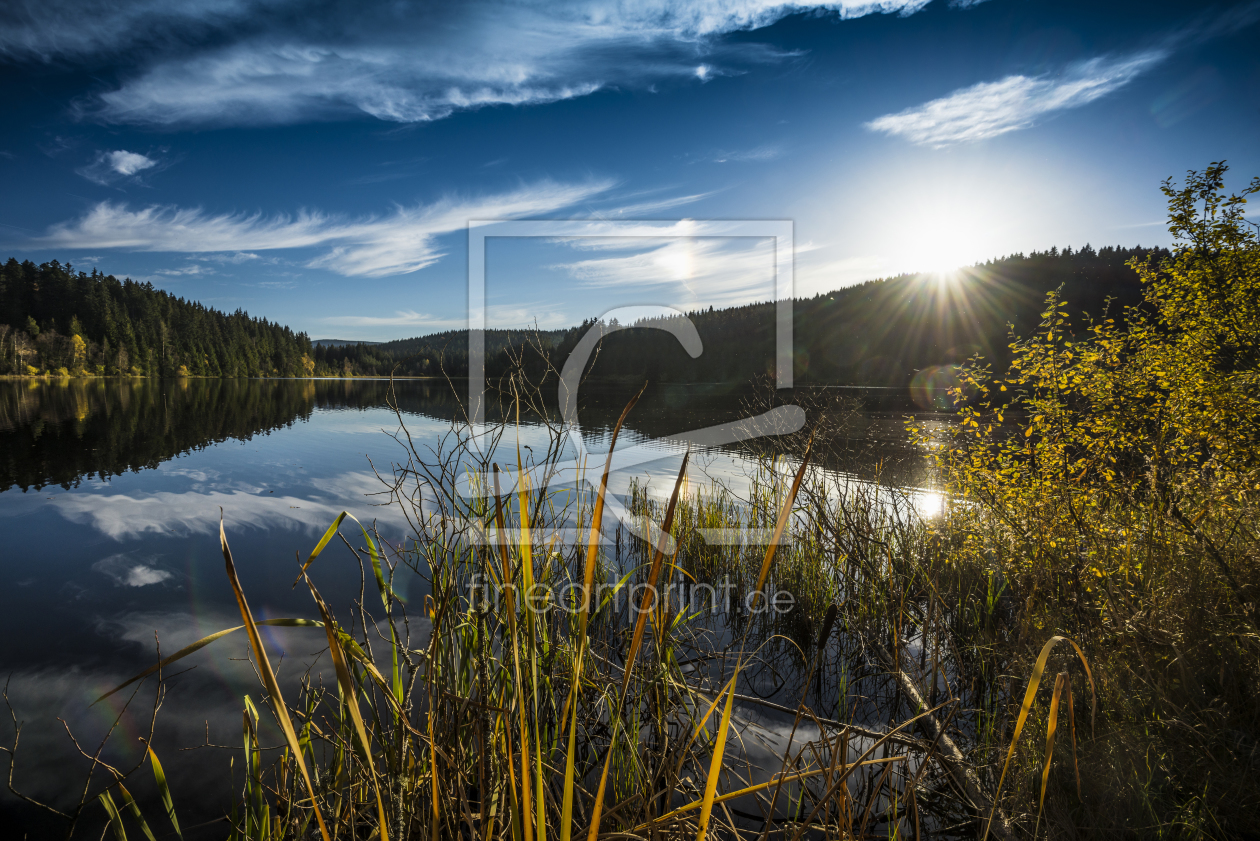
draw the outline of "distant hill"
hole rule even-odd
[[[795,378],[798,383],[902,387],[932,374],[932,370],[979,354],[1001,363],[1007,354],[1012,327],[1016,335],[1027,335],[1039,321],[1046,293],[1060,287],[1070,310],[1099,317],[1111,298],[1113,312],[1141,302],[1141,285],[1128,260],[1167,257],[1165,249],[1109,247],[1098,250],[1088,247],[1011,255],[961,270],[950,278],[924,272],[871,281],[794,301]],[[654,330],[621,331],[606,338],[591,372],[596,377],[646,378],[655,382],[741,382],[773,370],[775,305],[765,302],[724,309],[689,313],[705,346],[701,356],[693,361],[669,334]],[[468,375],[467,331],[458,330],[364,347],[315,348],[317,363],[336,369],[383,375],[393,369],[404,375]],[[487,375],[493,377],[510,369],[509,348],[518,353],[530,337],[542,347],[542,354],[526,351],[538,373],[547,358],[558,368],[592,322],[568,329],[535,333],[527,331],[486,331]]]
[[[325,376],[384,375],[465,377],[469,371],[466,329],[380,343],[332,339],[309,340],[306,335],[241,311],[224,313],[130,280],[72,271],[55,261],[41,266],[11,260],[0,268],[0,373],[61,373],[218,376]],[[1011,331],[1025,336],[1038,324],[1046,293],[1061,286],[1069,310],[1100,316],[1109,298],[1115,311],[1141,302],[1141,284],[1127,261],[1168,256],[1162,249],[1088,247],[1011,255],[964,269],[947,279],[935,274],[912,274],[866,282],[794,301],[794,377],[799,384],[901,387],[924,382],[939,385],[938,370],[980,353],[1001,366],[1008,352]],[[765,302],[689,313],[703,343],[703,354],[694,360],[663,330],[623,330],[604,338],[589,374],[597,377],[681,383],[743,383],[774,370],[775,304]],[[505,374],[522,358],[533,377],[550,365],[559,369],[594,320],[559,331],[491,330],[486,332],[486,374],[492,378]]]
[[[311,343],[313,346],[330,347],[352,346],[357,344],[372,345],[379,345],[381,342],[354,340],[328,339],[313,339]]]

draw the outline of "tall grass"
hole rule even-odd
[[[746,498],[707,484],[687,492],[688,458],[666,494],[634,484],[626,498],[635,532],[605,522],[607,463],[585,491],[548,484],[562,460],[562,431],[542,418],[548,443],[528,451],[513,445],[515,421],[474,432],[459,424],[429,451],[399,433],[410,455],[387,476],[394,502],[406,508],[414,534],[399,544],[338,517],[294,573],[312,595],[312,616],[257,621],[235,576],[225,529],[220,541],[244,622],[167,657],[143,678],[238,630],[247,631],[261,695],[244,701],[237,799],[229,814],[229,839],[465,837],[525,841],[577,838],[840,838],[950,836],[1207,835],[1223,810],[1203,799],[1170,796],[1149,773],[1119,766],[1117,745],[1139,732],[1153,745],[1151,713],[1123,696],[1134,676],[1187,693],[1196,677],[1172,663],[1128,662],[1061,593],[1061,571],[1027,579],[993,547],[1001,526],[964,502],[926,519],[906,493],[823,469],[804,440],[783,439],[780,452],[757,463]],[[265,623],[323,631],[331,673],[312,671],[287,692],[277,682],[256,627]],[[118,835],[152,832],[155,814],[178,831],[177,804],[193,794],[168,791],[147,824],[126,787],[129,771],[106,769],[98,816]],[[316,586],[326,564],[361,564],[368,587],[348,617],[336,617]],[[424,575],[427,591],[418,611],[396,598],[393,582],[408,566]],[[264,749],[258,733],[265,716],[278,725],[284,744]],[[715,543],[710,528],[751,539]],[[633,401],[610,434],[615,448]],[[1106,815],[1108,797],[1130,811]]]

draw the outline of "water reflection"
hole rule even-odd
[[[25,491],[57,484],[67,490],[90,478],[100,479],[153,468],[175,457],[229,440],[247,441],[309,419],[317,409],[386,409],[390,384],[383,380],[263,380],[186,378],[175,380],[68,379],[45,381],[0,381],[0,492],[15,486]],[[723,384],[678,386],[664,385],[650,390],[629,422],[629,429],[645,440],[745,418],[752,395],[748,388]],[[868,412],[849,409],[841,430],[843,463],[830,466],[868,476],[875,467],[893,472],[883,478],[896,485],[915,484],[913,473],[921,472],[921,459],[907,448],[903,417],[893,403],[893,411]],[[395,394],[398,409],[413,422],[437,419],[440,428],[464,415],[459,393],[462,384],[439,381],[400,381]],[[610,428],[632,388],[590,387],[583,392],[583,427],[596,433]]]
[[[216,537],[221,514],[252,606],[259,615],[312,617],[310,598],[292,589],[296,551],[309,552],[317,538],[342,509],[379,524],[391,540],[406,532],[397,510],[379,506],[377,467],[384,472],[405,454],[388,434],[398,429],[398,417],[387,401],[389,383],[377,380],[184,380],[0,381],[0,524],[7,538],[0,564],[0,634],[19,643],[0,650],[0,672],[12,676],[11,692],[20,716],[31,722],[24,774],[55,789],[69,751],[56,716],[68,719],[86,738],[98,737],[116,711],[107,705],[89,706],[98,693],[152,663],[157,640],[167,652],[203,635],[239,623]],[[746,389],[660,386],[645,395],[627,424],[625,442],[659,448],[659,457],[613,478],[612,491],[625,494],[634,478],[654,493],[671,488],[683,449],[660,438],[748,416]],[[258,691],[240,645],[229,640],[200,654],[169,700],[159,752],[202,743],[207,720],[212,741],[226,742],[243,694]],[[885,405],[873,412],[840,402],[826,466],[839,474],[914,489],[928,486],[923,453],[906,443],[905,406]],[[420,450],[463,415],[456,389],[444,382],[399,382],[396,405]],[[344,547],[332,546],[313,570],[335,613],[347,614],[361,584],[360,570]],[[581,418],[588,441],[602,442],[634,386],[585,389]],[[732,450],[694,454],[692,482],[721,479],[737,496],[746,492],[752,465]],[[321,647],[317,635],[270,630],[269,639],[295,666]],[[217,766],[189,764],[182,791],[227,779]],[[398,580],[395,590],[414,599],[423,595],[424,583],[414,574]],[[526,412],[520,433],[522,445],[536,445],[541,431]],[[940,498],[929,491],[911,491],[910,498],[939,509]],[[219,802],[207,797],[207,818],[219,813]],[[0,813],[12,805],[0,794]]]

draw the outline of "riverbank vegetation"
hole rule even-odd
[[[513,411],[538,403],[525,377],[509,378],[503,424],[474,432],[458,422],[433,450],[414,446],[386,477],[390,498],[410,515],[413,535],[399,544],[339,519],[293,572],[312,597],[312,617],[257,621],[235,575],[226,529],[221,545],[263,690],[244,707],[239,795],[217,833],[243,838],[737,838],[1249,838],[1260,793],[1260,554],[1256,553],[1260,462],[1260,242],[1241,210],[1260,179],[1237,197],[1225,193],[1223,164],[1165,186],[1177,250],[1133,260],[1142,300],[1083,320],[1052,292],[1031,330],[1013,340],[1003,363],[973,359],[959,370],[957,421],[947,430],[910,431],[937,458],[939,486],[901,491],[821,468],[826,430],[808,427],[754,452],[748,493],[687,486],[688,460],[668,487],[635,487],[623,498],[605,493],[606,462],[583,465],[594,492],[578,493],[561,472],[565,429],[557,422],[528,450],[514,442]],[[178,831],[178,804],[195,792],[169,792],[155,758],[143,777],[87,759],[95,780],[68,819],[110,824],[116,834]],[[328,651],[298,684],[279,685],[257,625],[307,626]],[[351,615],[336,618],[316,588],[324,565],[360,563],[366,583]],[[408,565],[425,575],[429,592],[407,605],[395,596],[391,576]],[[149,676],[161,675],[215,636],[168,657]],[[611,455],[627,448],[618,423],[608,434]],[[618,527],[606,510],[629,506]],[[574,538],[607,533],[608,544]]]

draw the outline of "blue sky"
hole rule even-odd
[[[28,0],[1,9],[0,254],[132,277],[224,310],[241,308],[319,336],[384,340],[461,326],[466,316],[467,226],[469,219],[790,219],[795,222],[797,293],[806,295],[897,272],[936,269],[1054,245],[1167,244],[1160,181],[1226,159],[1238,185],[1260,172],[1260,4],[899,0],[811,5],[758,0],[408,3],[107,0]],[[555,241],[493,243],[487,258],[490,319],[495,326],[563,326],[629,302],[705,307],[768,299],[772,288],[766,244],[758,241],[657,240],[626,243]]]

